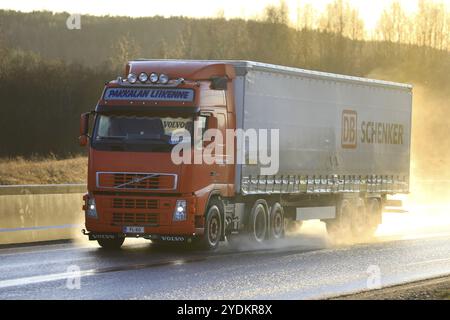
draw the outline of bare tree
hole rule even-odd
[[[264,11],[264,13],[263,20],[270,23],[279,24],[283,24],[287,25],[289,22],[289,9],[285,1],[281,0],[278,6],[272,5],[267,6]]]
[[[419,9],[415,19],[416,37],[416,43],[421,46],[426,46],[441,49],[448,49],[449,36],[448,34],[450,30],[448,23],[449,20],[445,5],[441,2],[439,3],[423,0],[419,0]]]
[[[111,56],[109,60],[113,68],[120,69],[125,62],[134,59],[138,58],[141,54],[141,48],[131,35],[130,33],[120,37],[112,46],[112,50],[113,54]]]
[[[430,23],[429,27],[431,28],[431,33],[430,46],[439,49],[443,49],[445,41],[446,36],[445,32],[446,26],[446,16],[445,7],[443,3],[431,3],[428,13],[430,16]]]
[[[352,39],[363,39],[365,32],[364,23],[360,16],[358,10],[351,7],[348,1],[344,0],[335,0],[335,1],[327,5],[325,12],[321,16],[319,20],[319,25],[320,29],[326,32],[337,34],[344,37],[348,37]]]
[[[408,28],[408,19],[406,14],[399,1],[394,1],[391,5],[382,12],[380,19],[377,26],[377,30],[376,30],[379,40],[401,43],[406,41],[407,32]]]
[[[307,4],[301,7],[298,3],[297,10],[297,30],[312,30],[316,28],[317,26],[317,13],[312,4]]]

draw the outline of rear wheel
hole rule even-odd
[[[268,234],[268,224],[267,203],[263,200],[259,200],[255,202],[255,203],[251,211],[249,225],[249,232],[250,240],[257,243],[262,243],[266,238]]]
[[[280,239],[284,237],[285,231],[284,212],[282,207],[279,203],[275,203],[272,207],[271,209],[270,218],[270,226],[271,224],[270,231],[270,237],[273,239]]]
[[[352,222],[354,207],[350,201],[346,199],[342,199],[338,207],[338,211],[335,219],[325,221],[328,234],[333,242],[337,244],[342,244],[349,243],[353,241],[352,227]]]
[[[381,203],[379,199],[372,198],[367,200],[366,208],[367,216],[367,221],[366,234],[371,237],[372,237],[376,234],[375,233],[382,221],[382,208]]]
[[[285,217],[285,232],[292,233],[299,233],[303,225],[303,221],[297,221],[293,219],[289,219]]]
[[[354,213],[354,217],[352,220],[352,230],[354,238],[359,242],[364,241],[370,241],[374,236],[380,222],[381,216],[381,208],[379,199],[372,198],[364,201],[364,199],[360,199],[357,207]]]
[[[352,213],[351,228],[354,239],[358,241],[364,241],[367,235],[368,217],[367,210],[364,199],[359,199],[356,206]]]
[[[97,239],[99,245],[103,248],[109,250],[119,250],[124,242],[125,238],[119,237],[118,238],[112,239]]]

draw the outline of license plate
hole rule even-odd
[[[124,233],[137,234],[142,234],[146,231],[144,231],[144,227],[128,226],[127,227],[123,227],[123,231]]]

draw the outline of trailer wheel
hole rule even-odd
[[[251,211],[250,217],[249,230],[250,239],[255,242],[262,243],[266,238],[268,234],[268,223],[267,204],[265,200],[259,200],[255,202],[255,203]]]
[[[354,208],[350,200],[343,199],[338,206],[338,211],[335,219],[331,220],[326,220],[326,226],[328,234],[333,242],[337,244],[344,244],[353,242],[352,227],[352,220]]]
[[[366,209],[367,215],[367,219],[366,234],[371,237],[373,237],[379,225],[382,221],[382,209],[381,204],[379,199],[372,198],[367,200]]]
[[[203,236],[199,240],[199,244],[201,249],[208,250],[215,250],[218,248],[222,234],[222,223],[221,214],[218,203],[213,202],[210,205],[207,212],[205,220],[205,232]]]
[[[107,250],[117,250],[121,248],[121,247],[124,242],[125,238],[121,237],[117,237],[119,238],[111,239],[97,239],[98,244],[103,248]]]
[[[369,217],[367,208],[363,199],[358,199],[358,203],[352,213],[351,227],[353,236],[357,241],[365,241],[367,237],[367,234],[369,222],[368,219]]]
[[[280,239],[284,237],[285,232],[284,211],[282,207],[279,203],[275,203],[272,207],[271,209],[270,218],[270,237],[273,239]]]
[[[365,200],[367,201],[360,200],[357,209],[354,213],[354,217],[352,220],[352,229],[353,235],[356,240],[360,242],[369,241],[373,238],[378,227],[381,221],[381,207],[379,199],[374,198],[370,199]]]
[[[285,233],[298,233],[302,227],[303,225],[303,221],[297,221],[293,219],[290,219],[285,217]]]

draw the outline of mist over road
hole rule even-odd
[[[110,253],[99,248],[95,242],[79,241],[74,243],[54,244],[41,246],[7,247],[0,248],[0,299],[304,299],[321,298],[361,291],[377,285],[385,286],[450,274],[450,230],[445,226],[423,234],[416,232],[416,236],[403,236],[392,232],[388,225],[381,228],[376,242],[351,246],[331,247],[321,222],[314,222],[305,226],[302,233],[289,236],[276,246],[263,248],[245,247],[234,250],[224,243],[216,253],[206,253],[180,247],[159,248],[144,240],[127,240],[122,250]],[[78,270],[81,277],[78,281],[74,276]],[[386,220],[392,224],[396,216]]]

